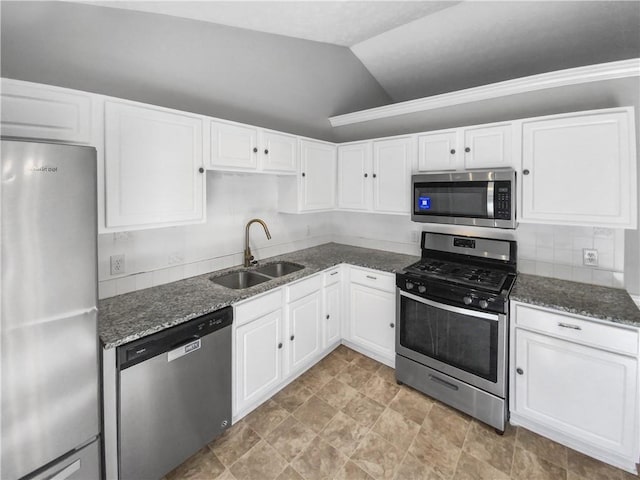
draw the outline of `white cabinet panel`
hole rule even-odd
[[[338,147],[338,208],[352,210],[369,210],[371,206],[372,185],[371,142],[352,144]]]
[[[410,174],[414,156],[413,148],[414,144],[412,138],[400,138],[391,140],[377,141],[373,143],[373,209],[378,212],[410,214],[410,192],[411,178]]]
[[[350,325],[349,338],[352,342],[380,355],[392,362],[395,352],[395,294],[357,284],[350,283],[350,312],[349,321]]]
[[[301,173],[300,178],[301,200],[300,210],[305,211],[333,209],[335,205],[336,175],[336,147],[329,144],[305,140],[300,142],[301,150]]]
[[[289,333],[289,363],[288,367],[290,372],[296,372],[301,370],[310,365],[312,361],[319,353],[322,345],[321,338],[321,326],[320,322],[321,308],[321,292],[317,291],[288,305]]]
[[[204,220],[204,181],[202,122],[201,118],[152,107],[124,102],[105,101],[105,171],[106,227],[111,228],[121,228],[132,229],[200,222]]]
[[[558,116],[536,121],[524,121],[522,129],[522,214],[519,220],[542,223],[635,228],[637,223],[637,199],[635,146],[632,132],[633,118],[629,110]]]
[[[270,131],[260,131],[260,145],[258,155],[262,156],[261,169],[266,172],[279,172],[297,173],[298,141],[297,137]]]
[[[1,114],[0,120],[1,132],[2,136],[8,136],[75,143],[90,143],[91,135],[91,95],[87,93],[69,90],[45,85],[2,79],[2,87],[0,92]]]
[[[274,388],[280,383],[282,376],[282,310],[280,309],[263,316],[254,321],[236,328],[235,333],[235,357],[236,361],[235,392],[235,401],[234,416],[248,406],[262,399]]]
[[[419,159],[418,170],[423,171],[455,170],[457,167],[457,131],[448,131],[446,132],[440,132],[418,135]]]
[[[212,168],[233,169],[256,169],[258,165],[257,158],[258,147],[257,140],[257,129],[254,127],[214,121],[210,123],[211,133],[211,157],[210,164]]]
[[[512,129],[511,125],[499,125],[498,126],[471,128],[467,128],[463,130],[464,143],[464,164],[465,168],[470,169],[479,168],[508,167],[512,167]]]

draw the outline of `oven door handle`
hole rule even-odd
[[[413,295],[402,290],[400,290],[400,295],[410,299],[427,305],[454,313],[486,319],[495,321],[499,321],[499,315],[462,308],[444,304]]]

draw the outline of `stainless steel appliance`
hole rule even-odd
[[[507,378],[508,296],[516,277],[516,243],[512,241],[423,232],[421,242],[422,251],[421,260],[395,275],[398,289],[396,347],[396,377],[399,382],[407,384],[504,432],[507,412]]]
[[[117,348],[117,358],[119,385],[118,414],[119,436],[119,479],[124,480],[155,479],[162,477],[216,437],[231,425],[231,327],[233,315],[231,306]]]
[[[516,216],[515,171],[511,169],[497,169],[495,170],[478,170],[463,172],[421,174],[412,176],[413,207],[411,219],[416,222],[439,223],[516,229]]]
[[[1,450],[0,479],[11,480],[25,478],[100,479],[99,371],[97,324],[97,234],[96,153],[93,148],[2,139],[1,159],[1,241],[1,398]]]

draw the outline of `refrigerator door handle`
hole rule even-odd
[[[77,458],[77,460],[60,471],[50,478],[50,480],[65,480],[72,476],[71,475],[80,470],[81,464],[81,460]]]

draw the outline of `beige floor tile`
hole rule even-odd
[[[349,348],[344,345],[340,345],[334,349],[332,353],[339,358],[348,363],[349,363],[356,359],[360,354]]]
[[[264,403],[244,418],[242,421],[247,424],[260,435],[264,437],[287,417],[289,416],[289,412],[271,399]]]
[[[333,478],[334,474],[346,463],[347,458],[336,449],[317,436],[301,454],[292,463],[293,468],[307,480],[311,480]]]
[[[360,423],[368,427],[372,427],[384,410],[386,408],[373,400],[363,395],[360,394],[350,402],[341,410],[346,414]]]
[[[464,442],[470,423],[470,417],[460,414],[454,410],[442,407],[441,404],[436,404],[431,409],[422,424],[424,429],[431,432],[432,435],[441,436],[449,442],[457,447],[461,448]]]
[[[441,480],[444,478],[434,471],[433,468],[422,462],[412,455],[407,452],[398,470],[396,477],[399,480]]]
[[[301,453],[316,435],[314,431],[297,420],[293,416],[289,416],[264,439],[286,460],[290,462],[299,454]]]
[[[314,395],[294,412],[294,417],[317,433],[321,431],[337,413],[339,411],[316,396]]]
[[[346,464],[341,467],[335,475],[334,480],[373,480],[373,478],[352,461],[349,460]]]
[[[261,440],[260,436],[245,422],[241,422],[230,429],[209,444],[209,447],[218,458],[226,467],[230,467],[234,463],[243,455],[247,452]]]
[[[285,470],[275,479],[278,480],[304,480],[302,476],[289,465],[285,468]]]
[[[509,475],[480,460],[464,452],[463,451],[457,465],[455,474],[453,478],[455,480],[509,480]]]
[[[312,392],[315,393],[333,378],[328,372],[316,366],[314,366],[302,375],[296,380]]]
[[[515,450],[514,459],[511,474],[512,479],[517,480],[565,480],[567,477],[567,471],[564,469],[541,458],[529,451],[516,446]]]
[[[348,362],[346,362],[337,356],[329,355],[320,361],[317,365],[319,369],[332,376],[332,377],[336,375],[348,365]]]
[[[399,413],[389,408],[387,408],[379,418],[373,427],[372,430],[391,443],[397,446],[401,450],[406,452],[420,428],[420,425],[405,417]]]
[[[530,431],[522,428],[518,430],[516,438],[516,445],[535,454],[540,458],[544,459],[562,468],[567,469],[567,454],[568,449],[564,446]]]
[[[337,374],[335,378],[340,381],[358,390],[362,389],[367,382],[371,377],[374,374],[361,368],[354,364],[348,364],[342,371]]]
[[[338,412],[322,431],[320,434],[324,440],[347,456],[350,456],[355,450],[360,442],[366,435],[370,429],[356,421],[342,412]]]
[[[318,391],[316,395],[320,398],[324,400],[332,406],[338,409],[342,409],[352,400],[357,397],[358,393],[355,389],[335,379],[334,378]]]
[[[212,451],[205,447],[198,452],[164,477],[168,480],[207,480],[219,478],[225,471],[225,467]]]
[[[266,441],[261,441],[239,459],[230,469],[232,474],[239,480],[267,480],[274,479],[287,467],[287,463]]]
[[[405,454],[405,453],[374,432],[370,432],[361,442],[357,449],[351,457],[351,460],[377,480],[389,480],[393,478]]]
[[[300,382],[296,380],[290,384],[274,396],[273,400],[288,411],[292,412],[296,409],[311,397],[313,393]]]
[[[393,384],[397,384],[395,374],[395,369],[392,368],[386,365],[382,364],[374,374],[382,378],[386,381]]]
[[[394,383],[390,383],[378,376],[375,375],[371,377],[360,391],[371,398],[376,400],[377,402],[385,405],[389,405],[400,389],[400,387]]]
[[[507,426],[503,436],[496,434],[493,428],[477,421],[473,421],[470,426],[463,447],[463,451],[467,452],[477,459],[484,461],[495,468],[508,475],[511,471],[513,457],[515,445],[516,431],[515,427]]]
[[[402,386],[396,395],[389,405],[389,407],[408,418],[417,423],[422,424],[427,414],[428,414],[434,403],[430,398],[415,390]]]
[[[567,449],[568,463],[568,470],[582,477],[586,480],[620,480],[622,477],[622,473],[619,469],[582,454],[571,449]]]
[[[352,363],[361,368],[371,373],[375,373],[379,369],[382,364],[370,358],[360,354],[357,358],[354,359]]]
[[[449,441],[444,435],[440,435],[432,430],[427,428],[423,425],[415,437],[413,442],[409,448],[408,452],[424,463],[431,467],[435,472],[444,477],[449,478],[453,475],[461,453],[461,449]]]

